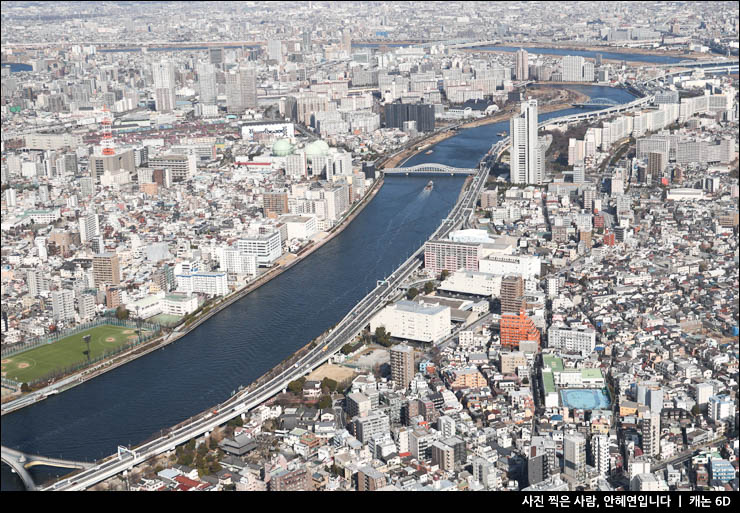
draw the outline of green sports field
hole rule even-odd
[[[53,373],[86,361],[87,357],[83,353],[87,348],[82,336],[91,334],[90,344],[91,360],[103,355],[137,339],[134,329],[110,325],[103,325],[83,331],[50,344],[40,346],[7,358],[2,358],[2,376],[23,383],[30,383]],[[141,335],[148,335],[145,330]]]

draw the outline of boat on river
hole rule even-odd
[[[425,187],[424,190],[427,191],[431,191],[433,188],[433,182],[431,179]]]

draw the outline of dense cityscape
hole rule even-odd
[[[734,2],[2,2],[2,252],[2,490],[231,491],[411,491],[608,492],[622,496],[643,492],[737,492],[739,323],[738,46],[740,11]]]

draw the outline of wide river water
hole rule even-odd
[[[454,206],[465,178],[436,176],[432,192],[422,191],[430,177],[388,176],[378,194],[343,232],[297,265],[213,317],[177,342],[56,396],[2,417],[2,445],[30,453],[76,460],[91,461],[115,453],[118,445],[138,444],[160,430],[173,425],[228,398],[241,385],[247,385],[340,320],[378,281],[388,275],[426,240]],[[475,167],[498,137],[497,133],[510,130],[508,121],[468,129],[433,146],[431,154],[421,153],[406,161],[405,167],[432,161],[457,167]],[[568,86],[592,97],[609,98],[623,104],[635,98],[624,90],[597,86]],[[15,490],[23,488],[20,479],[3,463],[0,490]],[[35,467],[30,470],[38,484],[63,471]],[[539,115],[542,120],[582,111],[576,108]]]

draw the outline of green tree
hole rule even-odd
[[[443,270],[440,275],[440,281],[442,281],[446,279],[449,275],[450,274],[448,270]]]
[[[350,354],[353,350],[353,346],[351,344],[347,343],[340,350],[342,354],[346,355]]]
[[[30,386],[26,382],[22,383],[20,390],[24,393],[29,392],[31,391]]]
[[[431,281],[427,282],[426,282],[424,286],[424,293],[426,294],[430,294],[435,291],[435,286],[433,282]]]
[[[238,416],[228,421],[227,425],[230,426],[235,427],[239,427],[243,426],[243,421],[241,417],[242,416]]]
[[[375,329],[375,339],[377,343],[385,347],[389,347],[391,344],[390,337],[390,333],[386,331],[385,327],[380,326]]]
[[[413,287],[412,287],[407,291],[406,295],[407,299],[412,300],[417,296],[419,292],[417,288]]]
[[[338,385],[336,381],[331,379],[327,377],[325,377],[322,381],[321,385],[323,389],[325,387],[331,392],[335,392]]]
[[[129,312],[126,308],[122,306],[118,306],[116,310],[116,318],[120,320],[127,320],[129,317]]]
[[[320,399],[318,403],[318,408],[321,409],[326,409],[331,408],[332,404],[332,401],[329,395],[323,395]]]
[[[302,390],[305,382],[305,379],[306,378],[302,377],[297,380],[293,381],[288,384],[288,389],[293,393],[300,396],[302,394]]]

